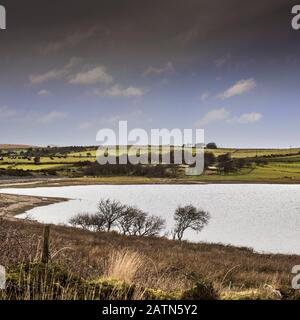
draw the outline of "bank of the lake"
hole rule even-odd
[[[211,213],[211,220],[209,224],[200,234],[190,231],[185,234],[185,238],[189,241],[219,243],[250,247],[259,252],[264,252],[288,254],[300,254],[300,240],[298,230],[300,230],[300,185],[233,184],[167,185],[149,185],[99,185],[31,188],[1,189],[0,192],[30,196],[57,198],[66,198],[71,200],[30,210],[19,217],[24,218],[29,214],[31,218],[43,223],[66,224],[75,215],[82,212],[93,213],[97,210],[98,201],[108,198],[117,200],[125,204],[135,206],[152,215],[160,216],[168,223],[165,232],[170,232],[173,227],[173,214],[178,205],[186,205],[191,204]]]
[[[6,194],[0,194],[0,218],[12,219],[16,216],[37,207],[46,206],[60,202],[67,201],[67,199],[61,198],[48,197],[28,196],[24,195]]]
[[[0,180],[0,188],[26,188],[47,187],[70,186],[101,185],[181,185],[192,185],[215,184],[272,184],[276,185],[280,184],[287,185],[300,185],[300,179],[293,179],[289,177],[282,178],[254,177],[250,178],[246,176],[236,175],[207,175],[205,176],[198,177],[170,178],[154,178],[131,176],[118,176],[96,177],[90,177],[70,178],[66,177],[62,178],[48,178],[6,179]]]

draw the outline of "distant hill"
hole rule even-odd
[[[34,146],[27,145],[15,144],[0,144],[0,149],[24,149],[29,148]]]

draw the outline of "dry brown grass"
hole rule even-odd
[[[300,264],[300,256],[258,254],[249,249],[215,244],[181,242],[158,238],[127,237],[114,232],[108,233],[103,232],[97,233],[61,226],[51,226],[51,263],[58,265],[71,272],[79,278],[87,279],[116,278],[129,283],[133,282],[138,288],[149,288],[158,289],[168,292],[187,289],[200,279],[204,278],[214,284],[215,288],[221,292],[246,292],[253,290],[259,290],[266,284],[276,288],[281,286],[290,287],[292,277],[291,270],[294,265]],[[16,243],[13,237],[6,243],[9,249],[0,253],[0,264],[7,266],[28,259],[35,261],[40,258],[40,246],[43,230],[42,225],[28,221],[6,221],[6,229],[14,235],[15,229],[24,241],[20,244]],[[136,297],[140,299],[143,295],[142,290]],[[86,296],[92,297],[92,293]]]
[[[118,279],[124,281],[128,283],[132,283],[141,267],[144,265],[144,259],[140,253],[128,250],[115,250],[110,253],[106,266],[106,270],[104,276],[108,278]]]

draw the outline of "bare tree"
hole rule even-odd
[[[91,216],[87,213],[80,213],[70,219],[69,220],[69,224],[70,224],[75,227],[79,227],[83,229],[88,230],[90,226],[90,218]]]
[[[109,199],[105,199],[107,200],[101,200],[98,205],[98,211],[97,215],[102,217],[105,222],[107,232],[111,231],[111,228],[116,225],[117,220],[121,218],[125,213],[126,209],[126,206],[122,205],[119,201],[113,201]]]
[[[106,226],[106,221],[103,216],[97,213],[98,214],[91,215],[90,218],[90,226],[92,230],[93,231],[97,232],[104,231]]]
[[[69,223],[75,227],[79,227],[85,230],[88,230],[96,232],[102,231],[104,230],[106,221],[104,220],[103,216],[97,214],[93,214],[91,215],[86,213],[82,213],[72,217],[69,221]]]
[[[143,236],[143,237],[152,236],[158,236],[161,231],[165,228],[165,220],[159,217],[155,216],[147,216],[147,214],[143,212],[142,213],[135,221],[134,228],[134,235]]]
[[[174,239],[182,240],[184,233],[187,229],[191,229],[199,233],[208,223],[210,219],[210,213],[206,212],[191,205],[183,207],[178,207],[175,212],[174,216],[175,224],[174,234],[173,235]]]
[[[131,235],[147,237],[148,236],[158,236],[161,231],[165,226],[165,220],[155,216],[148,216],[148,214],[135,207],[123,205],[119,202],[108,199],[99,202],[98,207],[99,211],[96,213],[91,215],[86,213],[79,214],[71,218],[68,222],[73,226],[96,232],[106,230],[108,233],[113,227],[117,226],[121,233],[125,235]]]
[[[129,206],[125,208],[124,215],[123,215],[119,218],[117,222],[119,230],[125,235],[134,235],[135,233],[135,226],[136,224],[145,213],[137,208]]]

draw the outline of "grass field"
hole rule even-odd
[[[254,165],[250,168],[244,168],[232,173],[224,174],[214,171],[206,170],[202,176],[185,177],[183,172],[181,176],[171,180],[182,180],[193,182],[223,182],[267,182],[300,183],[300,148],[290,149],[239,149],[222,148],[218,149],[206,149],[206,152],[212,152],[216,157],[223,154],[230,153],[233,159],[236,158],[252,159],[253,160],[261,158],[266,160],[268,164]],[[78,172],[78,163],[88,161],[92,162],[96,161],[96,149],[79,152],[71,152],[60,155],[41,157],[39,165],[34,163],[34,158],[24,159],[19,156],[11,157],[5,156],[0,159],[0,169],[21,170],[36,173],[51,169],[57,171],[57,175],[65,177],[69,175],[71,171],[74,173]],[[124,147],[120,147],[116,154],[124,154],[126,150]],[[120,177],[105,177],[105,180],[117,180],[122,178]],[[141,147],[141,154],[147,151],[149,147]],[[154,152],[161,153],[160,149],[156,147]],[[19,154],[20,149],[15,149],[16,154]],[[125,178],[123,180],[134,180],[136,179]],[[142,178],[147,184],[147,178]]]
[[[267,165],[261,166],[257,166],[252,169],[243,169],[237,172],[231,173],[225,175],[221,174],[211,174],[207,173],[201,176],[190,177],[189,179],[192,180],[212,182],[215,181],[228,181],[255,182],[281,182],[300,183],[300,163],[296,164],[289,165],[285,163],[273,163]]]

